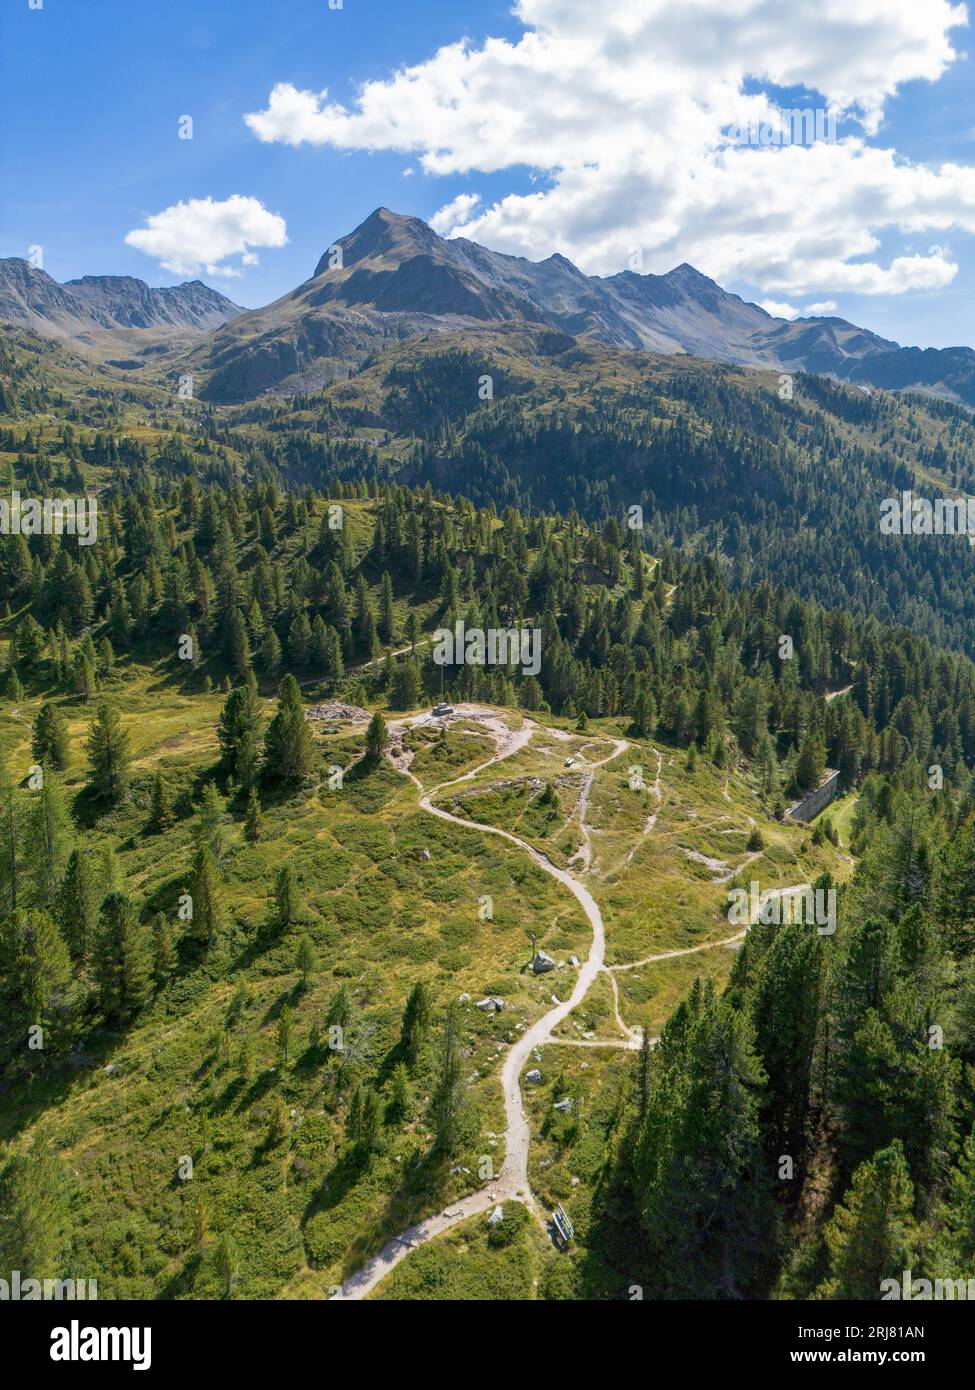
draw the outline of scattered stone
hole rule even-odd
[[[364,709],[337,701],[333,701],[312,707],[305,711],[305,718],[310,721],[334,721],[358,723],[370,721],[370,714]]]
[[[573,1101],[571,1097],[567,1097],[557,1102],[556,1101],[553,1107],[555,1110],[563,1113],[567,1113],[573,1109]]]
[[[505,1007],[505,1003],[504,999],[494,996],[490,996],[478,1001],[475,1006],[479,1010],[486,1012],[501,1012]]]
[[[542,1082],[542,1072],[536,1068],[529,1071],[526,1075],[526,1080],[531,1083],[538,1084]]]
[[[580,1180],[576,1175],[571,1178],[571,1185],[574,1187],[580,1185]]]
[[[424,848],[421,852],[421,858],[425,861],[431,861],[431,853],[428,849]]]
[[[498,1204],[488,1218],[487,1223],[490,1227],[496,1227],[504,1221],[504,1213],[502,1205]]]
[[[548,972],[556,968],[556,963],[552,957],[545,952],[540,950],[536,954],[533,960],[532,965],[533,970],[536,975]]]
[[[470,1002],[471,998],[470,994],[465,992],[460,995],[458,1002],[463,1003]],[[480,1008],[480,1005],[476,1006]]]
[[[576,968],[579,966],[579,961],[576,955],[573,954],[569,956],[568,961],[569,966]]]
[[[104,1073],[107,1075],[114,1075],[118,1070],[117,1064],[109,1064],[104,1067]]]

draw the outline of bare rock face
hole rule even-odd
[[[20,258],[0,259],[0,320],[29,328],[45,337],[72,338],[100,330],[178,328],[208,331],[216,328],[243,312],[236,304],[198,280],[171,287],[152,288],[137,278],[125,276],[87,276],[60,284],[45,272]]]

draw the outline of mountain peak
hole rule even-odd
[[[417,254],[432,253],[443,244],[442,240],[425,221],[415,216],[398,214],[381,205],[351,232],[333,244],[342,248],[343,263],[346,267],[367,259],[386,258],[401,260]],[[315,279],[330,268],[331,247],[322,254],[313,274]]]

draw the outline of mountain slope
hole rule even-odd
[[[908,349],[838,318],[783,320],[729,292],[686,263],[661,276],[627,271],[608,278],[589,277],[558,253],[540,262],[495,252],[463,238],[444,240],[421,220],[379,209],[320,258],[312,278],[268,307],[245,313],[217,329],[194,354],[195,363],[208,377],[204,395],[215,401],[243,400],[269,390],[315,390],[344,375],[388,341],[433,332],[511,322],[537,324],[606,346],[717,359],[740,365],[827,374],[862,385],[921,390],[975,405],[975,352],[968,348]]]
[[[128,329],[213,329],[241,312],[240,307],[198,280],[171,287],[151,288],[138,278],[118,276],[87,276],[60,284],[44,271],[19,258],[0,259],[0,321],[27,327],[43,336],[76,338],[103,330]]]

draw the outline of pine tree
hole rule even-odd
[[[68,1008],[68,992],[71,980],[71,965],[68,951],[56,922],[45,910],[20,908],[0,924],[0,974],[13,990],[17,1029],[35,1024],[49,1025]]]
[[[334,627],[328,626],[325,631],[324,651],[322,665],[324,679],[329,688],[334,691],[344,678],[345,673],[341,640],[338,632]]]
[[[801,746],[795,774],[798,786],[803,790],[818,787],[822,780],[826,765],[826,747],[821,735],[815,731],[807,735]]]
[[[224,924],[224,918],[219,873],[212,853],[207,843],[200,843],[193,862],[191,886],[192,908],[193,912],[191,933],[192,938],[206,947],[211,946]]]
[[[174,823],[176,818],[171,795],[161,772],[157,772],[154,778],[152,798],[149,817],[146,828],[151,832],[160,833],[171,827]]]
[[[777,1159],[782,1153],[794,1157],[797,1169],[806,1144],[806,1124],[812,1097],[814,1052],[816,1043],[824,970],[822,940],[807,924],[785,924],[776,931],[762,961],[762,967],[752,1002],[756,1049],[769,1079],[763,1120],[771,1154]]]
[[[379,615],[378,632],[383,642],[388,644],[393,641],[395,629],[395,621],[394,598],[392,583],[388,572],[384,572],[380,581]]]
[[[279,932],[287,931],[297,920],[298,908],[297,891],[291,866],[285,863],[278,871],[275,882],[274,895],[274,923]]]
[[[244,825],[244,838],[250,843],[254,843],[261,839],[263,822],[262,815],[256,789],[252,786],[249,792]]]
[[[378,711],[372,716],[366,733],[365,744],[367,758],[377,761],[381,758],[389,743],[389,730],[384,718]]]
[[[101,896],[96,872],[90,856],[86,851],[75,849],[71,854],[55,900],[54,914],[73,960],[80,965],[87,962],[94,948]]]
[[[208,781],[203,788],[196,834],[197,844],[206,844],[218,864],[224,854],[224,844],[223,820],[227,805],[213,782]]]
[[[404,1011],[401,1032],[401,1039],[405,1060],[411,1071],[416,1067],[421,1057],[428,1037],[432,1012],[432,1004],[428,988],[424,983],[418,982],[411,990]]]
[[[277,712],[267,730],[264,748],[264,771],[269,780],[301,782],[310,775],[314,762],[314,743],[304,715],[299,688],[293,675],[288,674],[283,680],[279,691]]]
[[[126,794],[129,778],[130,759],[128,734],[123,727],[118,710],[111,706],[100,705],[92,722],[88,743],[89,767],[88,787],[94,797],[111,805],[118,805]]]
[[[253,774],[260,723],[260,702],[256,681],[251,673],[244,685],[232,691],[224,704],[218,727],[218,736],[223,764],[240,785],[245,785]]]
[[[299,669],[303,669],[308,666],[311,654],[312,638],[310,623],[306,612],[302,610],[294,619],[288,633],[288,649],[289,659],[292,665]]]
[[[351,1098],[346,1123],[346,1131],[358,1154],[362,1158],[367,1159],[381,1147],[382,1139],[382,1122],[379,1096],[372,1086],[360,1085],[354,1092]]]
[[[416,708],[421,698],[421,683],[419,667],[414,659],[410,658],[397,666],[393,678],[390,702],[394,708],[404,710]]]
[[[102,906],[95,965],[101,1007],[107,1016],[125,1020],[134,1017],[148,1002],[151,992],[152,962],[148,935],[139,923],[132,901],[123,893],[115,891],[107,896]]]
[[[737,1296],[739,1286],[757,1278],[756,1264],[767,1235],[767,1219],[754,1178],[761,1161],[759,1116],[762,1070],[754,1051],[749,1018],[716,996],[712,981],[698,982],[666,1025],[653,1055],[648,1103],[637,1130],[632,1165],[632,1184],[652,1266],[646,1277],[654,1291],[666,1290],[671,1297]]]
[[[301,937],[296,954],[296,968],[302,976],[302,988],[307,988],[309,976],[318,968],[318,957],[310,937],[306,934]]]
[[[246,680],[250,674],[252,660],[248,635],[245,621],[238,607],[234,606],[229,615],[224,644],[224,653],[233,671],[240,680]]]
[[[824,1236],[829,1256],[829,1273],[816,1294],[816,1298],[876,1301],[882,1297],[882,1280],[894,1278],[900,1287],[904,1271],[914,1268],[916,1236],[912,1215],[913,1191],[901,1143],[896,1141],[861,1165],[854,1175],[850,1189],[825,1227]]]
[[[60,782],[53,773],[47,773],[28,814],[25,832],[25,841],[33,887],[33,899],[37,906],[47,909],[52,905],[70,853],[69,839],[70,823]]]
[[[942,1229],[942,1262],[953,1278],[970,1278],[975,1267],[975,1128],[965,1140],[957,1165],[951,1174],[949,1192],[941,1210],[939,1223]]]
[[[641,690],[638,695],[633,709],[633,731],[636,736],[642,738],[649,738],[653,733],[656,721],[656,714],[652,696],[645,690]]]
[[[445,1019],[437,1071],[437,1077],[430,1101],[430,1117],[434,1131],[437,1149],[446,1156],[454,1154],[459,1146],[463,1130],[465,1103],[460,1039],[455,1005],[449,1005]]]
[[[260,665],[267,675],[272,677],[276,675],[280,669],[282,661],[282,652],[280,642],[273,628],[268,628],[260,647],[259,657]]]
[[[79,650],[76,655],[73,666],[72,681],[74,688],[86,703],[91,700],[97,691],[98,685],[93,663],[83,650]]]
[[[32,751],[36,764],[58,771],[64,771],[68,763],[70,746],[67,723],[60,708],[49,700],[42,705],[33,726]]]

